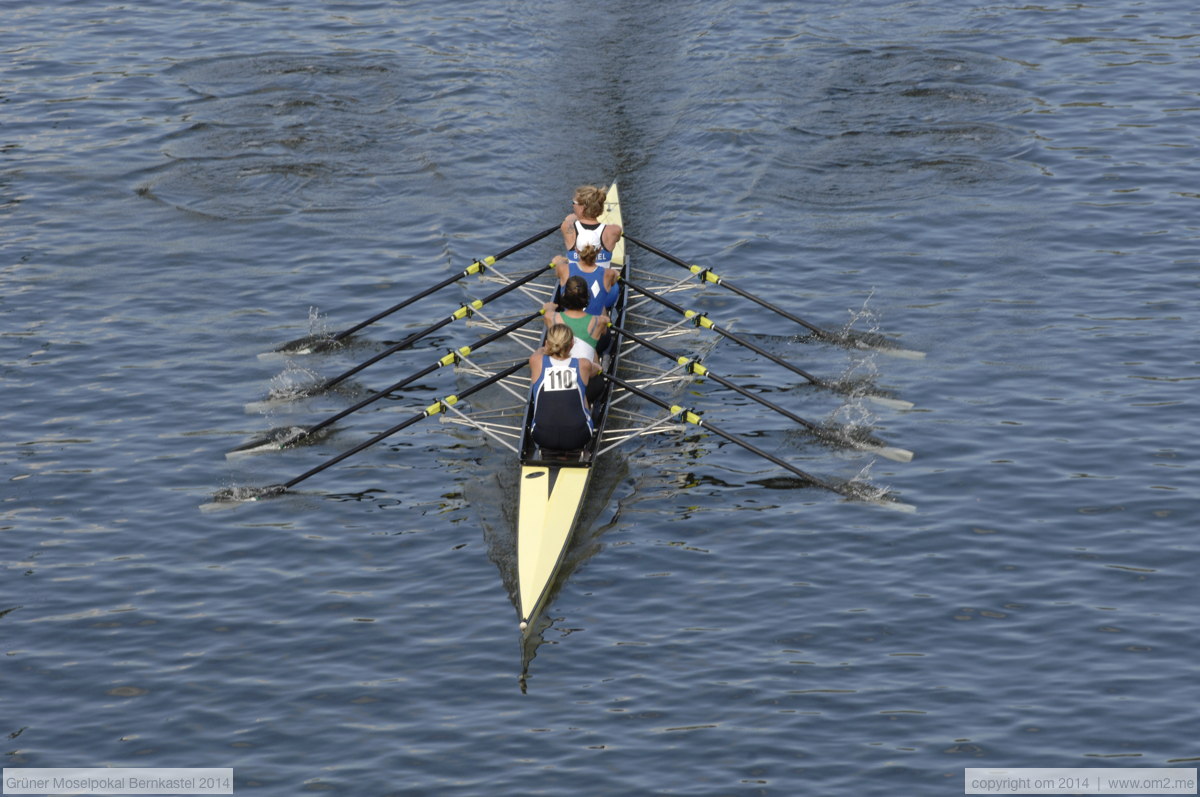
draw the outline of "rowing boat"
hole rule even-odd
[[[473,427],[517,455],[506,474],[519,473],[514,599],[525,644],[534,644],[540,617],[562,573],[566,556],[583,523],[589,489],[597,464],[609,449],[638,437],[696,426],[790,473],[804,486],[815,486],[846,498],[909,511],[886,492],[855,481],[841,482],[805,473],[780,455],[765,450],[701,417],[702,413],[667,400],[682,393],[681,384],[704,380],[731,390],[802,427],[823,444],[868,451],[896,461],[910,461],[912,452],[890,446],[864,430],[812,423],[753,391],[711,372],[699,359],[670,350],[671,342],[684,337],[688,351],[695,352],[696,337],[711,332],[782,367],[821,390],[880,401],[885,407],[903,408],[911,405],[859,385],[844,385],[819,378],[714,322],[705,313],[679,306],[667,295],[697,288],[689,283],[725,288],[814,333],[814,341],[858,349],[869,348],[908,357],[917,356],[876,335],[827,331],[731,284],[708,268],[689,264],[627,234],[615,245],[610,267],[621,269],[621,294],[610,314],[613,339],[602,359],[603,388],[594,403],[595,433],[584,450],[569,453],[541,451],[532,440],[527,357],[543,335],[525,328],[542,317],[531,309],[553,296],[546,265],[520,276],[505,275],[496,262],[556,232],[556,225],[485,259],[335,336],[312,336],[286,344],[275,352],[289,357],[335,349],[359,330],[435,292],[472,276],[504,284],[486,296],[473,300],[354,367],[301,393],[275,398],[276,402],[325,391],[396,353],[410,348],[453,322],[465,320],[493,330],[472,344],[448,350],[421,369],[313,426],[278,429],[226,453],[230,456],[293,448],[322,439],[321,431],[384,398],[396,398],[442,367],[472,374],[480,380],[419,409],[415,414],[282,484],[219,491],[209,509],[282,495],[314,475],[431,416]],[[631,273],[626,242],[691,272],[689,277],[675,281],[649,269]],[[479,361],[478,350],[499,340],[525,350],[491,363]],[[624,226],[616,183],[610,186],[601,221]],[[519,401],[514,407],[489,407],[485,395],[494,387]],[[523,295],[525,303],[514,310],[492,312],[491,305],[503,297]],[[636,350],[673,361],[669,370],[630,355]],[[654,417],[630,407],[652,406],[663,412]]]
[[[531,438],[532,402],[526,413],[520,454],[519,505],[517,538],[518,594],[521,631],[527,631],[543,607],[579,522],[606,422],[615,384],[609,380],[594,404],[595,431],[589,443],[583,450],[566,455],[541,451]],[[604,213],[598,219],[601,223],[622,225],[618,188],[615,182],[608,189]],[[602,361],[604,374],[616,376],[622,350],[620,336],[616,334]],[[609,316],[618,328],[624,327],[624,313],[628,291],[623,290]],[[625,247],[622,239],[616,244],[609,267],[621,269],[625,264]]]

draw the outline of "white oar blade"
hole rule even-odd
[[[866,449],[882,457],[893,461],[906,463],[911,462],[914,456],[913,452],[905,449],[889,446],[883,446],[879,447],[871,447]]]
[[[885,347],[872,347],[872,350],[890,356],[902,359],[917,360],[922,360],[926,358],[926,353],[922,351],[916,350]]]
[[[887,510],[910,514],[915,514],[917,511],[917,506],[897,501],[880,501],[875,504]]]
[[[866,395],[863,397],[873,403],[890,409],[905,410],[913,408],[915,405],[911,402],[874,395]]]
[[[305,434],[307,430],[302,427],[287,427],[289,428],[278,429],[261,438],[229,451],[225,455],[227,460],[237,459],[243,456],[278,451]]]

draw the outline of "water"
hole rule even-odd
[[[1190,70],[1200,18],[1185,2],[1034,5],[726,2],[623,4],[592,10],[546,0],[526,3],[28,4],[6,9],[0,152],[3,510],[0,533],[4,766],[233,766],[238,794],[961,794],[964,767],[1197,766],[1196,501],[1186,498],[1199,473],[1188,442],[1196,413],[1197,94]],[[380,324],[346,350],[288,362],[256,356],[315,328],[340,329],[562,219],[575,184],[620,179],[628,231],[828,328],[878,329],[923,361],[823,345],[748,302],[710,288],[687,302],[816,375],[857,379],[915,406],[901,411],[817,389],[736,346],[702,341],[709,367],[818,422],[853,420],[917,456],[907,464],[820,443],[734,395],[703,383],[682,394],[706,415],[810,472],[890,490],[918,512],[894,513],[796,484],[765,463],[698,432],[626,448],[606,466],[522,693],[505,455],[463,431],[428,421],[307,481],[292,495],[211,514],[197,510],[220,489],[277,483],[304,472],[466,383],[442,372],[354,416],[313,446],[227,462],[224,452],[272,428],[314,423],[483,332],[451,329],[327,394],[247,414],[243,405],[346,369],[479,293],[451,290]],[[555,254],[553,238],[503,262],[519,274]],[[635,251],[639,264],[668,274],[674,267]]]

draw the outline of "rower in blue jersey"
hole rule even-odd
[[[562,451],[574,451],[585,448],[595,430],[586,394],[587,383],[599,372],[599,366],[593,360],[570,357],[574,336],[570,328],[563,324],[556,324],[548,331],[544,345],[530,356],[531,390],[530,400],[533,404],[531,433],[533,440],[543,449]]]
[[[616,304],[620,290],[618,283],[619,273],[618,269],[598,266],[596,258],[600,249],[593,245],[586,245],[578,253],[578,261],[570,261],[560,256],[556,256],[553,261],[558,279],[561,293],[565,288],[568,280],[574,276],[579,276],[585,281],[589,297],[585,312],[592,315],[600,315]]]

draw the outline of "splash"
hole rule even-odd
[[[305,427],[295,426],[285,426],[274,428],[261,436],[229,451],[225,455],[227,459],[232,459],[240,456],[281,450],[299,442],[301,438],[309,438],[309,432]],[[324,435],[312,435],[312,439],[304,439],[304,442],[312,442]]]
[[[283,372],[272,378],[268,395],[268,401],[288,401],[309,396],[322,381],[321,376],[315,371],[289,360]]]
[[[235,508],[242,504],[280,495],[287,491],[283,484],[276,484],[262,487],[233,486],[221,489],[214,493],[210,502],[200,505],[200,511],[209,512]]]

